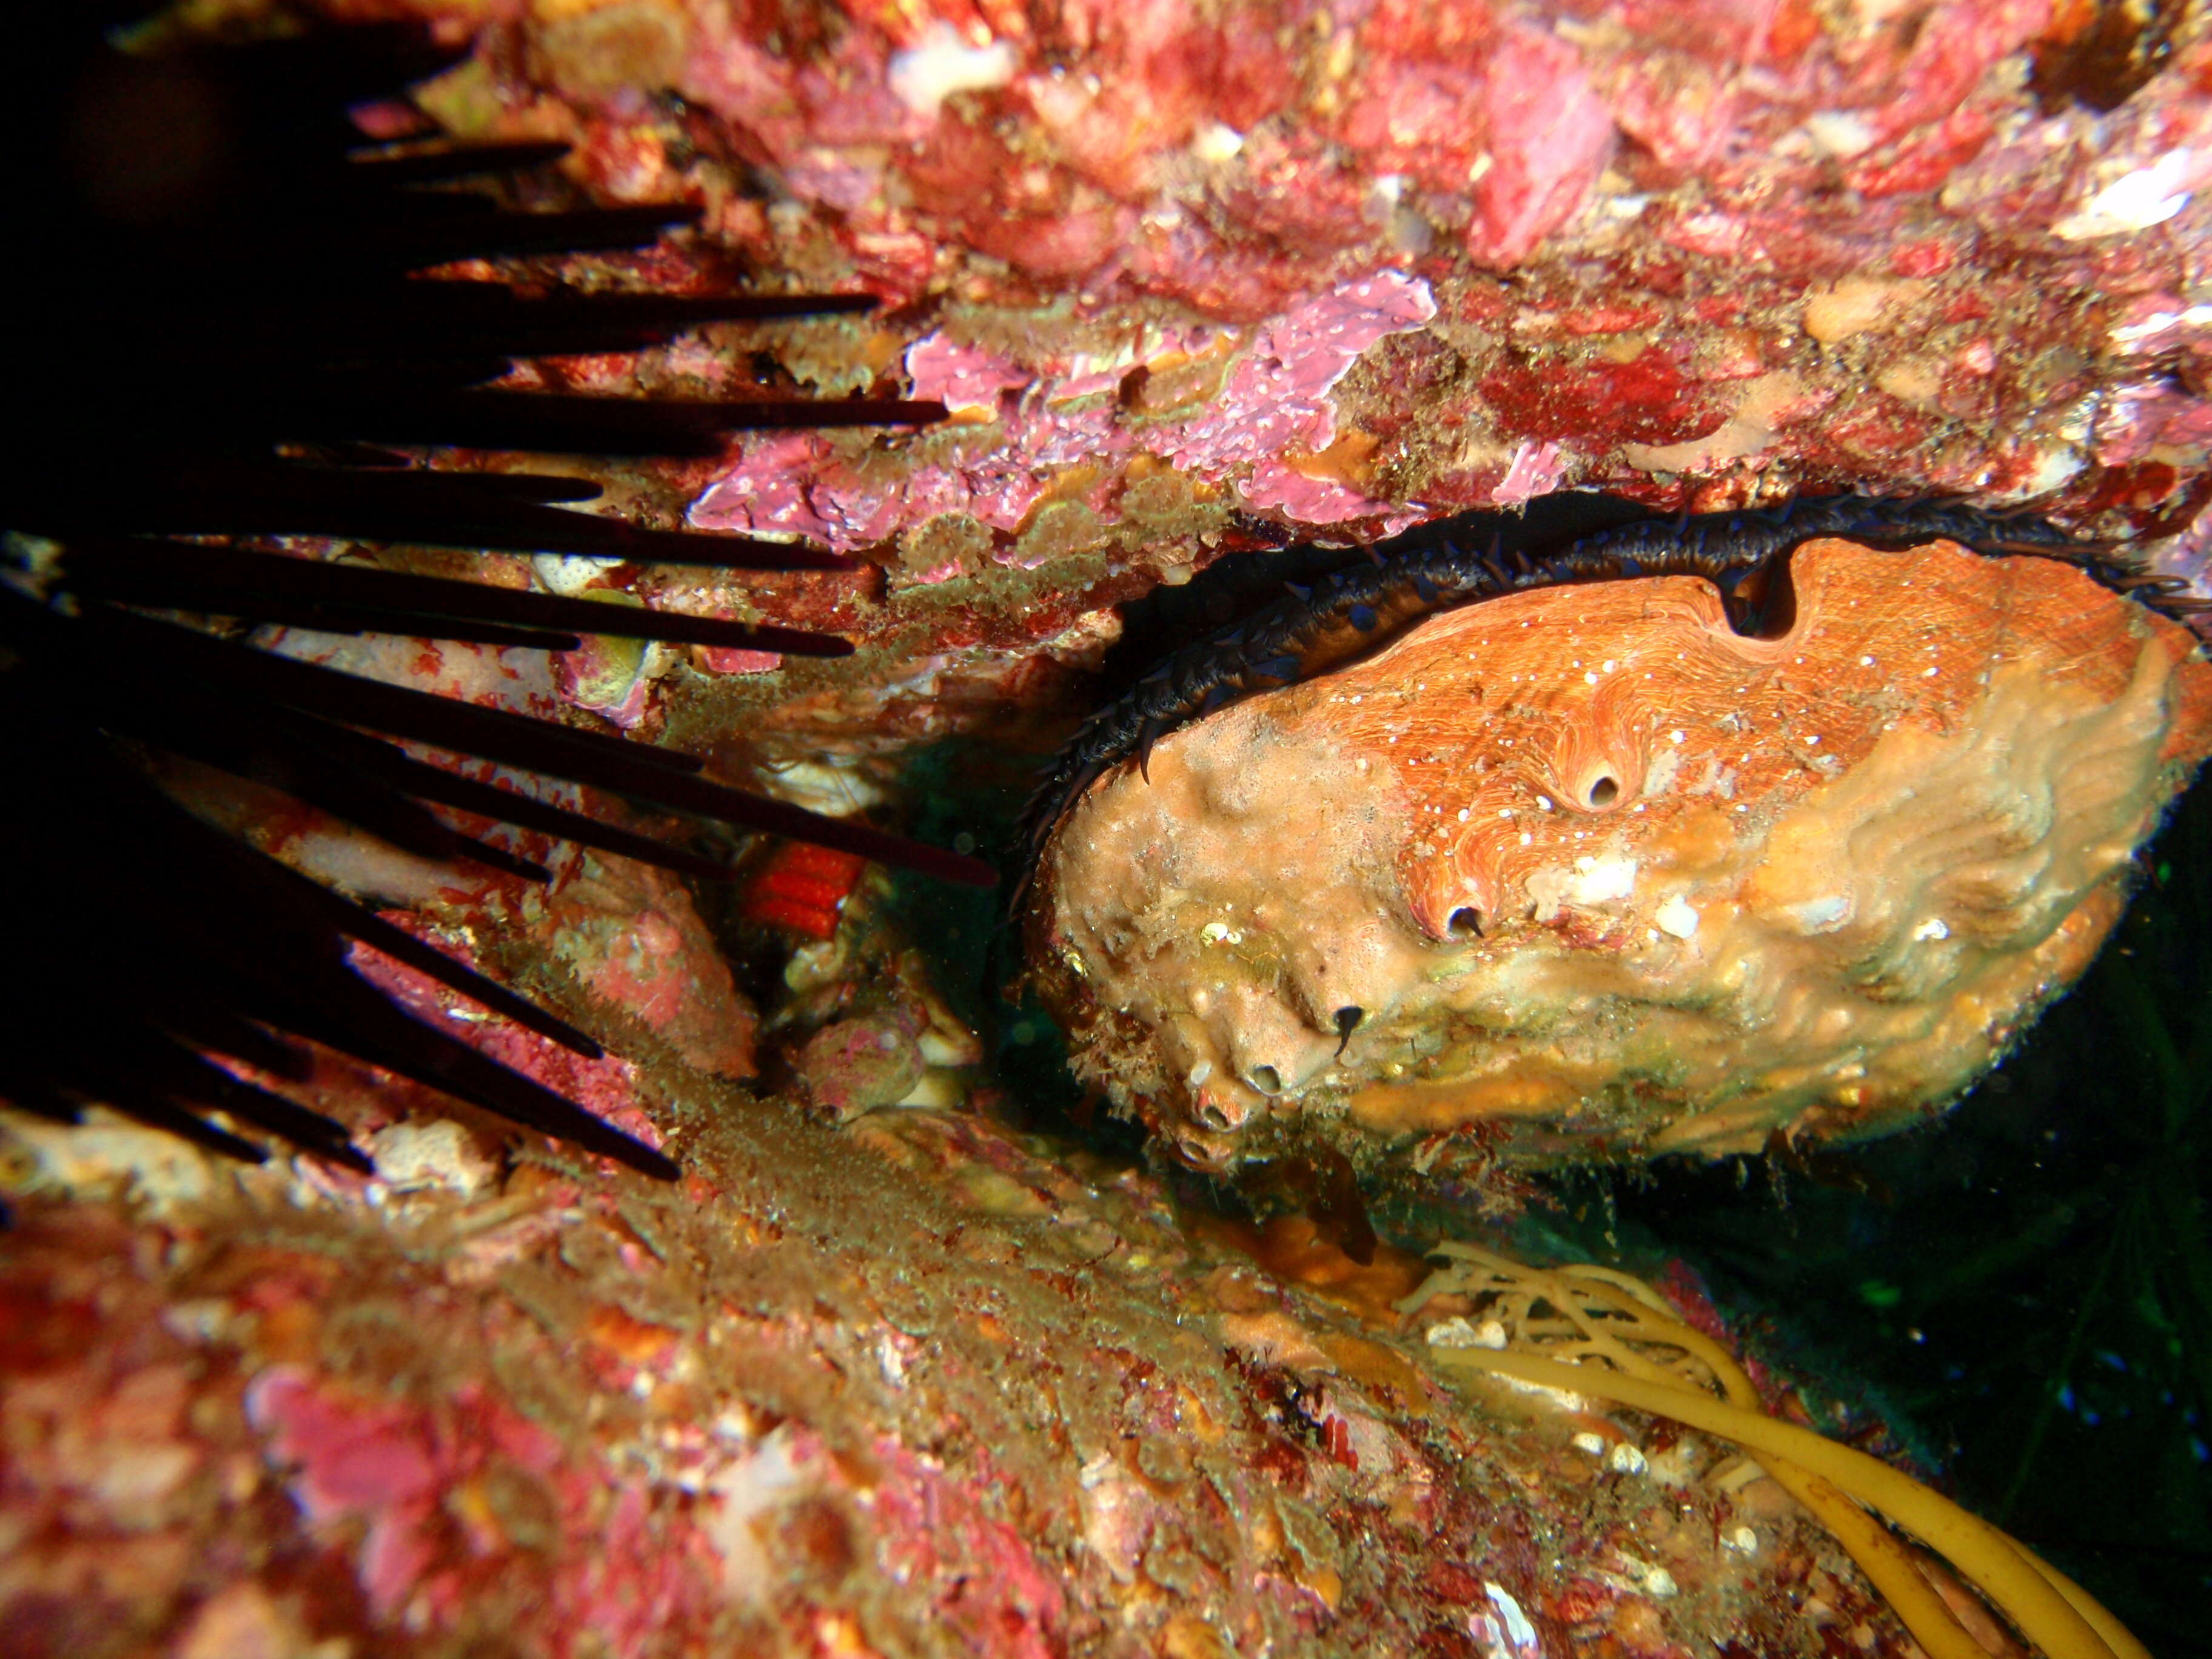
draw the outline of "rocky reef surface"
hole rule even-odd
[[[692,201],[704,217],[645,254],[546,262],[542,275],[610,289],[871,290],[887,304],[867,317],[712,327],[651,353],[539,361],[516,385],[656,398],[877,392],[944,400],[954,418],[926,432],[746,436],[696,464],[574,464],[639,523],[790,534],[855,556],[856,572],[744,578],[550,557],[483,559],[477,580],[842,633],[860,650],[834,664],[601,638],[568,653],[264,631],[269,647],[694,752],[719,774],[820,810],[896,820],[931,811],[910,782],[920,749],[952,738],[986,781],[1007,782],[1073,727],[1128,600],[1288,540],[1366,540],[1443,514],[1601,489],[1666,511],[1715,510],[1853,487],[2025,505],[2209,591],[2212,41],[2201,21],[2127,3],[1579,4],[720,4],[717,0],[315,0],[285,16],[429,20],[477,50],[418,101],[461,137],[568,140],[524,203]],[[1037,1134],[945,965],[977,948],[890,906],[880,873],[752,862],[738,886],[702,887],[525,835],[507,843],[556,869],[548,890],[410,857],[268,796],[182,772],[167,781],[201,810],[576,1018],[611,1054],[581,1060],[362,948],[356,967],[403,1001],[684,1162],[666,1189],[507,1136],[428,1091],[326,1058],[305,1092],[376,1155],[374,1182],[302,1160],[240,1173],[134,1127],[5,1125],[14,1229],[0,1240],[0,1645],[27,1653],[1049,1653],[1822,1654],[1908,1652],[1907,1638],[1825,1533],[1713,1441],[1635,1413],[1445,1382],[1395,1303],[1419,1273],[1387,1245],[1362,1268],[1341,1226],[1221,1221],[1182,1206],[1140,1164]],[[434,550],[296,542],[288,550],[419,571],[455,568]],[[195,0],[184,27],[250,32],[279,16],[267,0]],[[404,138],[419,118],[374,104],[363,131]],[[436,465],[498,472],[514,456],[441,451]]]
[[[22,1656],[447,1654],[1246,1654],[1371,1648],[1443,1654],[1695,1654],[1718,1632],[1759,1653],[1905,1652],[1903,1632],[1824,1533],[1719,1441],[1589,1403],[1446,1386],[1423,1355],[1420,1321],[1394,1310],[1425,1270],[1395,1251],[1363,1270],[1304,1222],[1182,1224],[1157,1180],[968,1116],[880,1114],[841,1132],[665,1060],[643,1090],[690,1173],[667,1189],[530,1152],[516,1161],[460,1123],[421,1111],[375,1133],[376,1182],[302,1168],[239,1176],[139,1129],[83,1129],[48,1164],[96,1190],[100,1165],[136,1167],[136,1194],[26,1203],[7,1242],[0,1627]]]

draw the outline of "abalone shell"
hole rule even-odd
[[[1679,574],[1527,591],[1431,617],[1359,661],[1186,725],[1091,784],[1045,842],[1026,919],[1036,982],[1073,1034],[1076,1068],[1198,1166],[1218,1168],[1291,1131],[1384,1147],[1480,1124],[1524,1162],[1758,1150],[1772,1135],[1858,1135],[1898,1127],[1957,1097],[2085,968],[2124,909],[2137,851],[2212,746],[2212,668],[2191,632],[2056,559],[1985,556],[1947,542],[1886,551],[1831,538],[1790,555],[1796,614],[1771,638],[1736,633],[1712,584]]]

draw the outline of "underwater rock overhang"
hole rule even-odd
[[[714,331],[636,364],[609,356],[562,363],[564,388],[710,397],[757,383],[828,397],[893,388],[953,406],[957,421],[915,437],[801,434],[743,437],[718,459],[670,471],[617,466],[612,502],[661,521],[813,538],[878,568],[745,585],[710,576],[574,572],[562,579],[700,612],[775,617],[853,636],[860,653],[833,672],[738,651],[660,652],[566,676],[562,695],[645,734],[799,770],[826,751],[863,765],[924,737],[1036,725],[1070,707],[1124,599],[1243,548],[1304,533],[1358,540],[1462,507],[1512,507],[1556,489],[1612,489],[1668,512],[1761,504],[1856,484],[2042,508],[2184,575],[2203,569],[2209,408],[2197,392],[2212,313],[2192,301],[2212,201],[2190,172],[2212,118],[2206,44],[2190,30],[2129,55],[2038,6],[1952,5],[1934,31],[1893,18],[1711,24],[1704,7],[1422,9],[1251,5],[1042,15],[799,6],[772,44],[714,6],[631,0],[544,9],[487,30],[478,59],[428,90],[438,115],[465,137],[574,140],[566,178],[599,198],[697,202],[701,230],[606,271],[623,285],[709,286],[726,261],[884,295],[884,313],[781,331]]]
[[[666,522],[739,501],[869,553],[883,574],[739,586],[512,561],[500,580],[618,588],[651,605],[777,615],[858,635],[863,654],[831,674],[728,651],[599,653],[589,673],[525,672],[518,690],[724,763],[878,757],[1014,712],[1034,730],[1112,629],[1112,602],[1290,527],[1365,535],[1407,514],[1607,483],[1669,508],[1763,501],[1850,480],[2050,500],[2053,512],[2184,571],[2202,571],[2205,217],[2193,137],[2206,125],[2203,40],[2151,55],[2101,118],[2066,104],[2079,52],[2038,5],[1705,23],[1705,7],[1487,8],[1462,39],[1401,11],[1315,8],[1311,40],[1250,23],[1258,9],[1087,16],[1077,73],[1010,10],[949,42],[968,88],[912,76],[949,56],[929,12],[783,7],[801,26],[771,41],[717,5],[535,6],[437,95],[470,131],[578,137],[569,177],[611,199],[697,193],[713,212],[700,241],[607,266],[615,282],[693,283],[732,250],[804,283],[854,277],[907,302],[887,319],[562,366],[578,388],[706,393],[757,372],[830,392],[897,376],[968,392],[969,422],[912,444],[749,442],[715,467],[613,470],[613,505]],[[740,1635],[799,1652],[925,1647],[948,1626],[1025,1653],[1115,1634],[1173,1655],[1380,1638],[1457,1652],[1530,1631],[1547,1652],[1613,1639],[1641,1651],[1725,1630],[1778,1651],[1821,1651],[1802,1589],[1882,1651],[1902,1638],[1800,1527],[1698,1487],[1619,1486],[1549,1425],[1524,1455],[1496,1420],[1472,1423],[1307,1300],[1182,1245],[1141,1180],[1101,1198],[988,1127],[911,1116],[830,1143],[675,1062],[653,1038],[735,1014],[684,892],[575,873],[544,932],[647,1063],[609,1063],[622,1111],[677,1127],[701,1178],[665,1201],[528,1149],[509,1171],[467,1140],[396,1197],[278,1169],[173,1223],[86,1206],[11,1247],[9,1279],[38,1316],[37,1383],[7,1395],[52,1459],[16,1468],[33,1556],[82,1612],[200,1644],[447,1636],[560,1650],[579,1632],[631,1652]],[[428,925],[515,948],[526,928],[475,891],[427,887]],[[719,982],[672,996],[636,975],[621,917]],[[512,696],[507,653],[452,651],[427,672]],[[1578,143],[1511,148],[1544,120],[1543,87]],[[421,1103],[330,1085],[368,1121]],[[276,1566],[216,1577],[246,1539]],[[117,1152],[158,1187],[161,1153]]]

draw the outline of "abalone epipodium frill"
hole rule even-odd
[[[1045,845],[1027,920],[1036,980],[1073,1035],[1076,1067],[1198,1165],[1222,1166],[1272,1118],[1395,1143],[1484,1121],[1510,1123],[1509,1148],[1526,1159],[1756,1151],[1772,1133],[1860,1133],[1896,1126],[1959,1095],[2087,965],[2124,908],[2135,853],[2212,746],[2212,671],[2191,633],[2054,559],[1982,556],[1945,542],[1896,552],[1827,538],[1791,555],[1795,618],[1778,638],[1740,636],[1705,580],[1671,575],[1525,592],[1430,617],[1364,659],[1192,722],[1092,785]]]

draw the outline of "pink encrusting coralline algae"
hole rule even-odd
[[[720,7],[629,0],[523,24],[531,68],[477,69],[432,94],[441,116],[485,137],[560,133],[579,144],[568,172],[606,196],[700,200],[706,248],[884,296],[880,322],[746,335],[723,354],[687,342],[641,373],[616,356],[566,362],[548,387],[743,396],[745,353],[773,355],[802,386],[943,397],[955,422],[915,435],[746,435],[720,459],[661,477],[649,498],[696,525],[817,538],[888,569],[894,603],[873,608],[826,582],[775,584],[787,614],[891,647],[873,668],[883,699],[926,661],[977,702],[1028,694],[1017,660],[1095,637],[1112,602],[1234,549],[1237,513],[1291,534],[1356,540],[1462,507],[1516,507],[1557,489],[1611,489],[1668,511],[1729,509],[1842,484],[2041,505],[2085,532],[2151,541],[2172,534],[2209,442],[2196,363],[2212,349],[2212,311],[2197,303],[2212,210],[2212,42],[2154,23],[2130,46],[2079,7],[1964,0],[1919,12],[1828,13],[1789,6],[1333,3],[868,9],[823,2],[773,39]],[[665,653],[633,673],[564,672],[568,701],[649,734],[675,666]],[[622,264],[625,282],[703,288],[714,265],[672,243]],[[695,651],[692,667],[750,681],[773,664]],[[1335,328],[1357,362],[1297,367]],[[698,599],[748,614],[734,582]]]
[[[452,1627],[492,1581],[520,1567],[543,1572],[547,1601],[523,1627],[557,1654],[647,1652],[670,1632],[707,1626],[714,1607],[702,1561],[712,1559],[712,1544],[682,1506],[644,1480],[565,1458],[557,1440],[488,1391],[468,1386],[438,1404],[404,1404],[362,1395],[297,1366],[264,1369],[245,1391],[245,1412],[312,1534],[337,1539],[358,1531],[356,1571],[373,1614],[428,1634]],[[514,1512],[492,1494],[527,1489],[544,1509],[519,1536]]]
[[[846,552],[874,546],[933,516],[957,511],[1001,531],[1017,531],[1061,475],[1082,467],[1101,475],[1091,493],[1103,505],[1127,458],[1140,453],[1162,459],[1206,483],[1235,483],[1245,501],[1312,525],[1364,518],[1400,529],[1419,515],[1296,469],[1296,459],[1318,455],[1337,440],[1337,421],[1328,395],[1366,349],[1384,337],[1421,326],[1437,314],[1427,283],[1387,269],[1338,287],[1249,331],[1208,325],[1147,331],[1126,355],[1109,361],[1051,359],[1027,364],[939,332],[917,341],[904,356],[913,397],[942,400],[982,439],[958,465],[917,467],[890,477],[819,434],[787,434],[746,443],[736,465],[694,501],[689,517],[698,528],[805,535]],[[1150,420],[1124,410],[1115,395],[1129,377],[1214,356],[1224,360],[1218,390],[1194,415]],[[957,567],[928,573],[942,580],[957,573]]]

